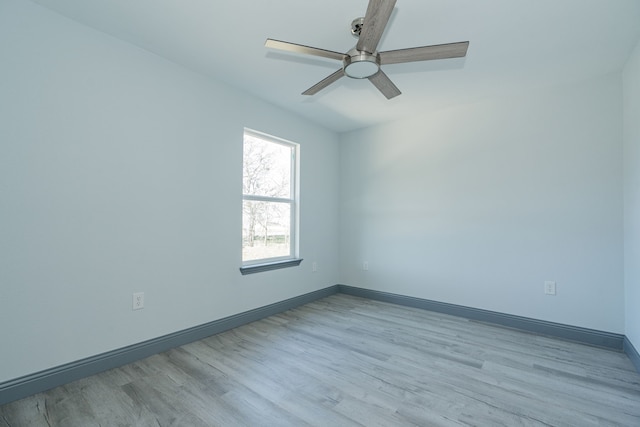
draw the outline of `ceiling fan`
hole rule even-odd
[[[400,91],[384,72],[380,69],[380,65],[462,57],[466,55],[469,41],[418,47],[380,52],[376,50],[397,0],[370,0],[364,17],[355,19],[352,23],[352,34],[359,39],[355,47],[344,54],[338,52],[272,39],[267,39],[265,45],[268,48],[278,49],[298,53],[313,55],[342,61],[342,68],[325,78],[302,93],[304,95],[313,95],[344,76],[356,79],[368,79],[388,99],[401,95]]]

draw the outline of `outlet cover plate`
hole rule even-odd
[[[144,292],[139,292],[137,293],[133,293],[132,306],[132,310],[139,310],[144,308]]]
[[[545,281],[544,286],[544,293],[547,295],[556,295],[556,282],[554,281]]]

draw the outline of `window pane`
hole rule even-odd
[[[291,241],[290,231],[291,207],[290,203],[256,201],[244,200],[243,205],[243,261],[248,261],[266,258],[285,257],[291,255]]]
[[[245,132],[244,138],[243,171],[243,194],[282,198],[291,198],[292,151],[293,147],[260,139]]]

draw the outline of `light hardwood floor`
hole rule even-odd
[[[437,426],[477,425],[482,426],[640,426],[640,377],[624,353],[543,337],[421,310],[338,294],[306,305],[116,369],[0,407],[0,426],[277,426],[396,426],[404,425]]]

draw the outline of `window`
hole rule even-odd
[[[244,274],[296,265],[302,261],[297,258],[297,219],[298,215],[297,170],[298,145],[272,136],[245,129],[243,143],[243,208],[242,231],[242,265],[241,272]]]

